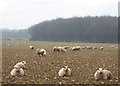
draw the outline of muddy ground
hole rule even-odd
[[[116,84],[120,83],[118,80],[118,48],[117,44],[111,44],[91,43],[78,43],[52,42],[26,41],[3,41],[2,46],[2,73],[3,83],[6,84]],[[66,53],[53,53],[53,46],[65,46],[63,45],[74,46],[78,45],[81,46],[92,46],[99,47],[101,46],[105,48],[103,50],[95,49],[96,50],[83,49],[79,51],[71,51],[68,49]],[[13,68],[16,63],[23,60],[27,62],[27,69],[23,71],[25,71],[25,76],[21,77],[12,77],[10,74],[10,72]],[[98,68],[101,67],[110,70],[112,73],[112,80],[102,80],[96,81],[93,76],[94,73],[97,68]],[[66,65],[69,66],[70,66],[72,70],[72,76],[68,77],[59,77],[58,74],[59,69]],[[47,56],[45,57],[40,57],[35,54],[35,52],[37,48],[45,48],[47,51]],[[34,46],[34,49],[32,50],[29,49],[30,44]],[[8,47],[8,44],[10,44],[10,47]]]

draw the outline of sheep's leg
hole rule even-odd
[[[108,80],[112,79],[112,74],[108,75],[108,78],[106,79],[110,79]]]

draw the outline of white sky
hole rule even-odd
[[[32,25],[39,23],[45,20],[49,20],[61,17],[63,18],[67,18],[75,16],[102,16],[107,15],[114,16],[118,16],[118,1],[120,0],[0,0],[0,28],[18,29],[25,29],[31,26]]]

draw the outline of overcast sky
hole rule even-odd
[[[118,16],[118,1],[120,0],[0,0],[0,28],[18,29],[26,29],[32,25],[39,23],[46,20],[49,20],[61,17],[63,18],[67,18],[75,16],[102,16],[107,15],[114,16]]]

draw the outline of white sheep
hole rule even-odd
[[[30,49],[34,49],[34,46],[30,46],[29,45]]]
[[[103,50],[103,47],[100,47],[100,50]]]
[[[46,50],[44,49],[39,49],[39,47],[36,51],[36,54],[40,56],[46,56]]]
[[[82,45],[81,49],[85,49],[87,47],[83,46]]]
[[[113,78],[112,77],[112,73],[111,72],[107,70],[102,68],[98,68],[94,75],[95,80],[105,80]]]
[[[66,52],[66,49],[63,47],[57,47],[59,48],[61,52]]]
[[[54,53],[55,52],[60,52],[61,51],[60,48],[59,48],[55,46],[53,48]]]
[[[97,49],[97,47],[92,47],[92,49]]]
[[[24,75],[24,71],[21,67],[17,66],[15,66],[13,70],[12,70],[10,74],[12,75],[10,76],[23,76]]]
[[[58,75],[62,77],[66,76],[70,76],[71,75],[71,71],[70,67],[66,66],[65,66],[59,70]]]
[[[20,68],[25,69],[26,67],[26,63],[27,65],[26,61],[20,61],[22,62],[18,62],[14,67],[15,67],[19,66]]]
[[[75,46],[77,47],[71,47],[70,50],[74,51],[79,50],[82,48],[79,46]]]
[[[68,46],[63,46],[64,50],[65,49],[71,48]]]
[[[92,49],[92,46],[86,46],[87,49]]]
[[[53,47],[53,51],[56,52],[66,52],[66,49],[63,47],[55,47],[57,46]]]

